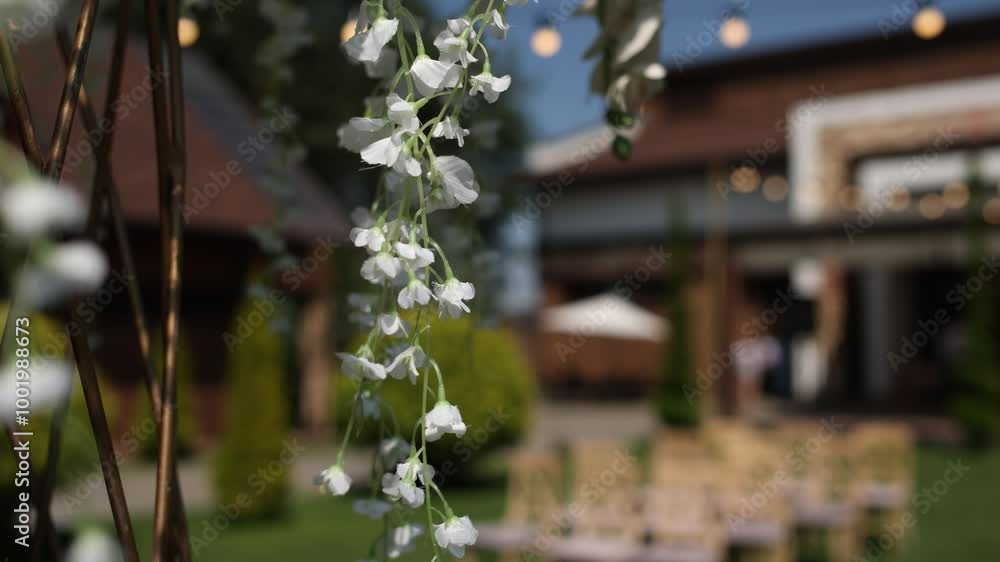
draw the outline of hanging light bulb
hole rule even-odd
[[[719,37],[721,42],[727,47],[731,49],[737,49],[741,48],[747,44],[751,35],[751,29],[749,24],[743,13],[738,10],[728,14],[719,30]]]
[[[944,30],[946,26],[946,17],[942,10],[935,5],[932,0],[920,0],[921,7],[915,15],[912,21],[912,27],[914,32],[918,37],[928,40],[938,37]]]
[[[340,40],[342,44],[345,43],[354,36],[356,32],[357,20],[356,18],[352,16],[347,19],[340,28]]]
[[[190,47],[196,43],[200,35],[200,29],[196,20],[187,16],[183,16],[179,18],[177,32],[179,45],[183,48]]]
[[[548,23],[543,21],[538,24],[535,29],[531,39],[531,48],[536,55],[543,58],[551,58],[561,50],[562,38],[558,30],[553,26]]]

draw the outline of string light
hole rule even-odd
[[[778,202],[782,201],[787,197],[788,189],[787,181],[782,175],[772,175],[765,179],[762,185],[762,192],[766,200],[773,202]]]
[[[748,21],[739,10],[730,14],[726,17],[719,31],[719,38],[723,45],[731,49],[739,49],[746,45],[750,39],[751,31]]]
[[[908,208],[911,203],[911,196],[910,191],[901,186],[896,186],[889,205],[892,210],[897,211],[902,211]]]
[[[749,193],[753,191],[760,185],[761,177],[759,172],[756,168],[749,166],[740,166],[731,172],[730,181],[735,191],[742,193]]]
[[[941,218],[945,212],[945,207],[943,199],[941,195],[936,193],[931,193],[923,196],[920,200],[918,204],[920,214],[925,218],[931,220],[935,220]]]
[[[946,26],[946,17],[942,10],[933,4],[932,0],[920,0],[921,7],[912,20],[912,27],[914,32],[918,37],[928,40],[938,37],[944,30]]]
[[[200,35],[200,29],[196,20],[186,16],[179,18],[177,32],[179,45],[184,48],[190,47],[196,43]]]
[[[550,58],[556,55],[562,47],[562,37],[558,30],[554,27],[546,23],[542,23],[536,27],[531,38],[531,48],[536,55],[543,58]]]
[[[969,188],[963,183],[955,182],[947,185],[943,191],[944,201],[949,208],[958,209],[965,207],[968,203],[970,198]]]

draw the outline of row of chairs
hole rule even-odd
[[[847,430],[832,420],[813,422],[788,422],[766,430],[751,427],[739,421],[713,420],[698,431],[663,430],[654,438],[645,455],[635,455],[627,444],[602,441],[573,442],[566,458],[551,451],[523,450],[512,455],[504,522],[480,528],[479,548],[498,552],[502,561],[537,560],[596,562],[709,562],[725,560],[729,552],[752,552],[765,561],[788,562],[803,546],[823,547],[829,560],[849,562],[859,549],[875,514],[887,517],[900,516],[913,488],[914,436],[907,426],[887,423],[864,423]]]

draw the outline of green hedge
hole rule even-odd
[[[216,462],[216,480],[219,502],[235,502],[242,493],[250,498],[249,505],[241,511],[240,521],[276,518],[285,512],[290,489],[289,480],[290,467],[282,464],[281,458],[289,430],[289,419],[284,380],[286,346],[284,337],[272,330],[266,321],[250,334],[233,352],[229,359],[227,371],[228,397],[221,447]],[[248,318],[255,310],[253,298],[248,297],[238,309],[230,333],[235,333],[236,318]]]
[[[468,316],[457,320],[434,319],[430,330],[429,345],[423,346],[439,365],[446,382],[448,401],[459,407],[468,430],[462,440],[449,435],[429,445],[429,454],[441,478],[459,481],[471,476],[476,464],[487,452],[515,443],[525,435],[530,424],[537,393],[533,373],[514,336],[505,329],[475,329]],[[384,397],[398,418],[403,436],[408,440],[421,413],[421,379],[416,387],[407,380],[390,379],[384,383]],[[355,391],[353,382],[338,371],[335,389],[334,407],[339,428],[346,428]],[[360,442],[373,444],[378,436],[379,424],[368,419],[361,430]]]
[[[693,346],[690,333],[691,323],[688,312],[686,288],[689,251],[682,202],[676,199],[671,207],[671,222],[674,226],[670,238],[671,254],[664,303],[669,312],[672,330],[665,343],[660,376],[657,388],[655,405],[661,424],[673,427],[692,428],[698,426],[701,420],[702,391],[697,387],[694,371]]]

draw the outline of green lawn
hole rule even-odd
[[[916,532],[911,531],[909,547],[902,550],[893,548],[885,557],[869,556],[861,559],[873,562],[888,560],[903,562],[939,562],[943,560],[967,562],[995,562],[1000,560],[1000,450],[983,455],[956,449],[921,449],[919,457],[917,492],[932,487],[935,482],[944,478],[949,461],[960,461],[970,469],[940,497],[932,490],[924,498],[937,500],[921,515],[921,507],[914,506],[913,512],[917,519]],[[192,536],[205,539],[208,544],[199,548],[197,559],[219,562],[272,562],[279,560],[302,562],[351,562],[364,558],[371,540],[378,534],[380,523],[361,519],[352,512],[349,500],[326,497],[310,497],[297,499],[293,516],[278,523],[242,525],[238,523],[223,531],[212,541],[212,531],[206,532],[206,522],[220,512],[198,513],[191,516]],[[470,515],[474,520],[485,521],[498,518],[502,511],[504,490],[495,487],[481,491],[452,489],[448,498],[457,513]],[[144,553],[150,550],[151,525],[149,520],[140,520],[135,527]],[[403,560],[430,561],[429,549],[424,542],[422,548]]]

